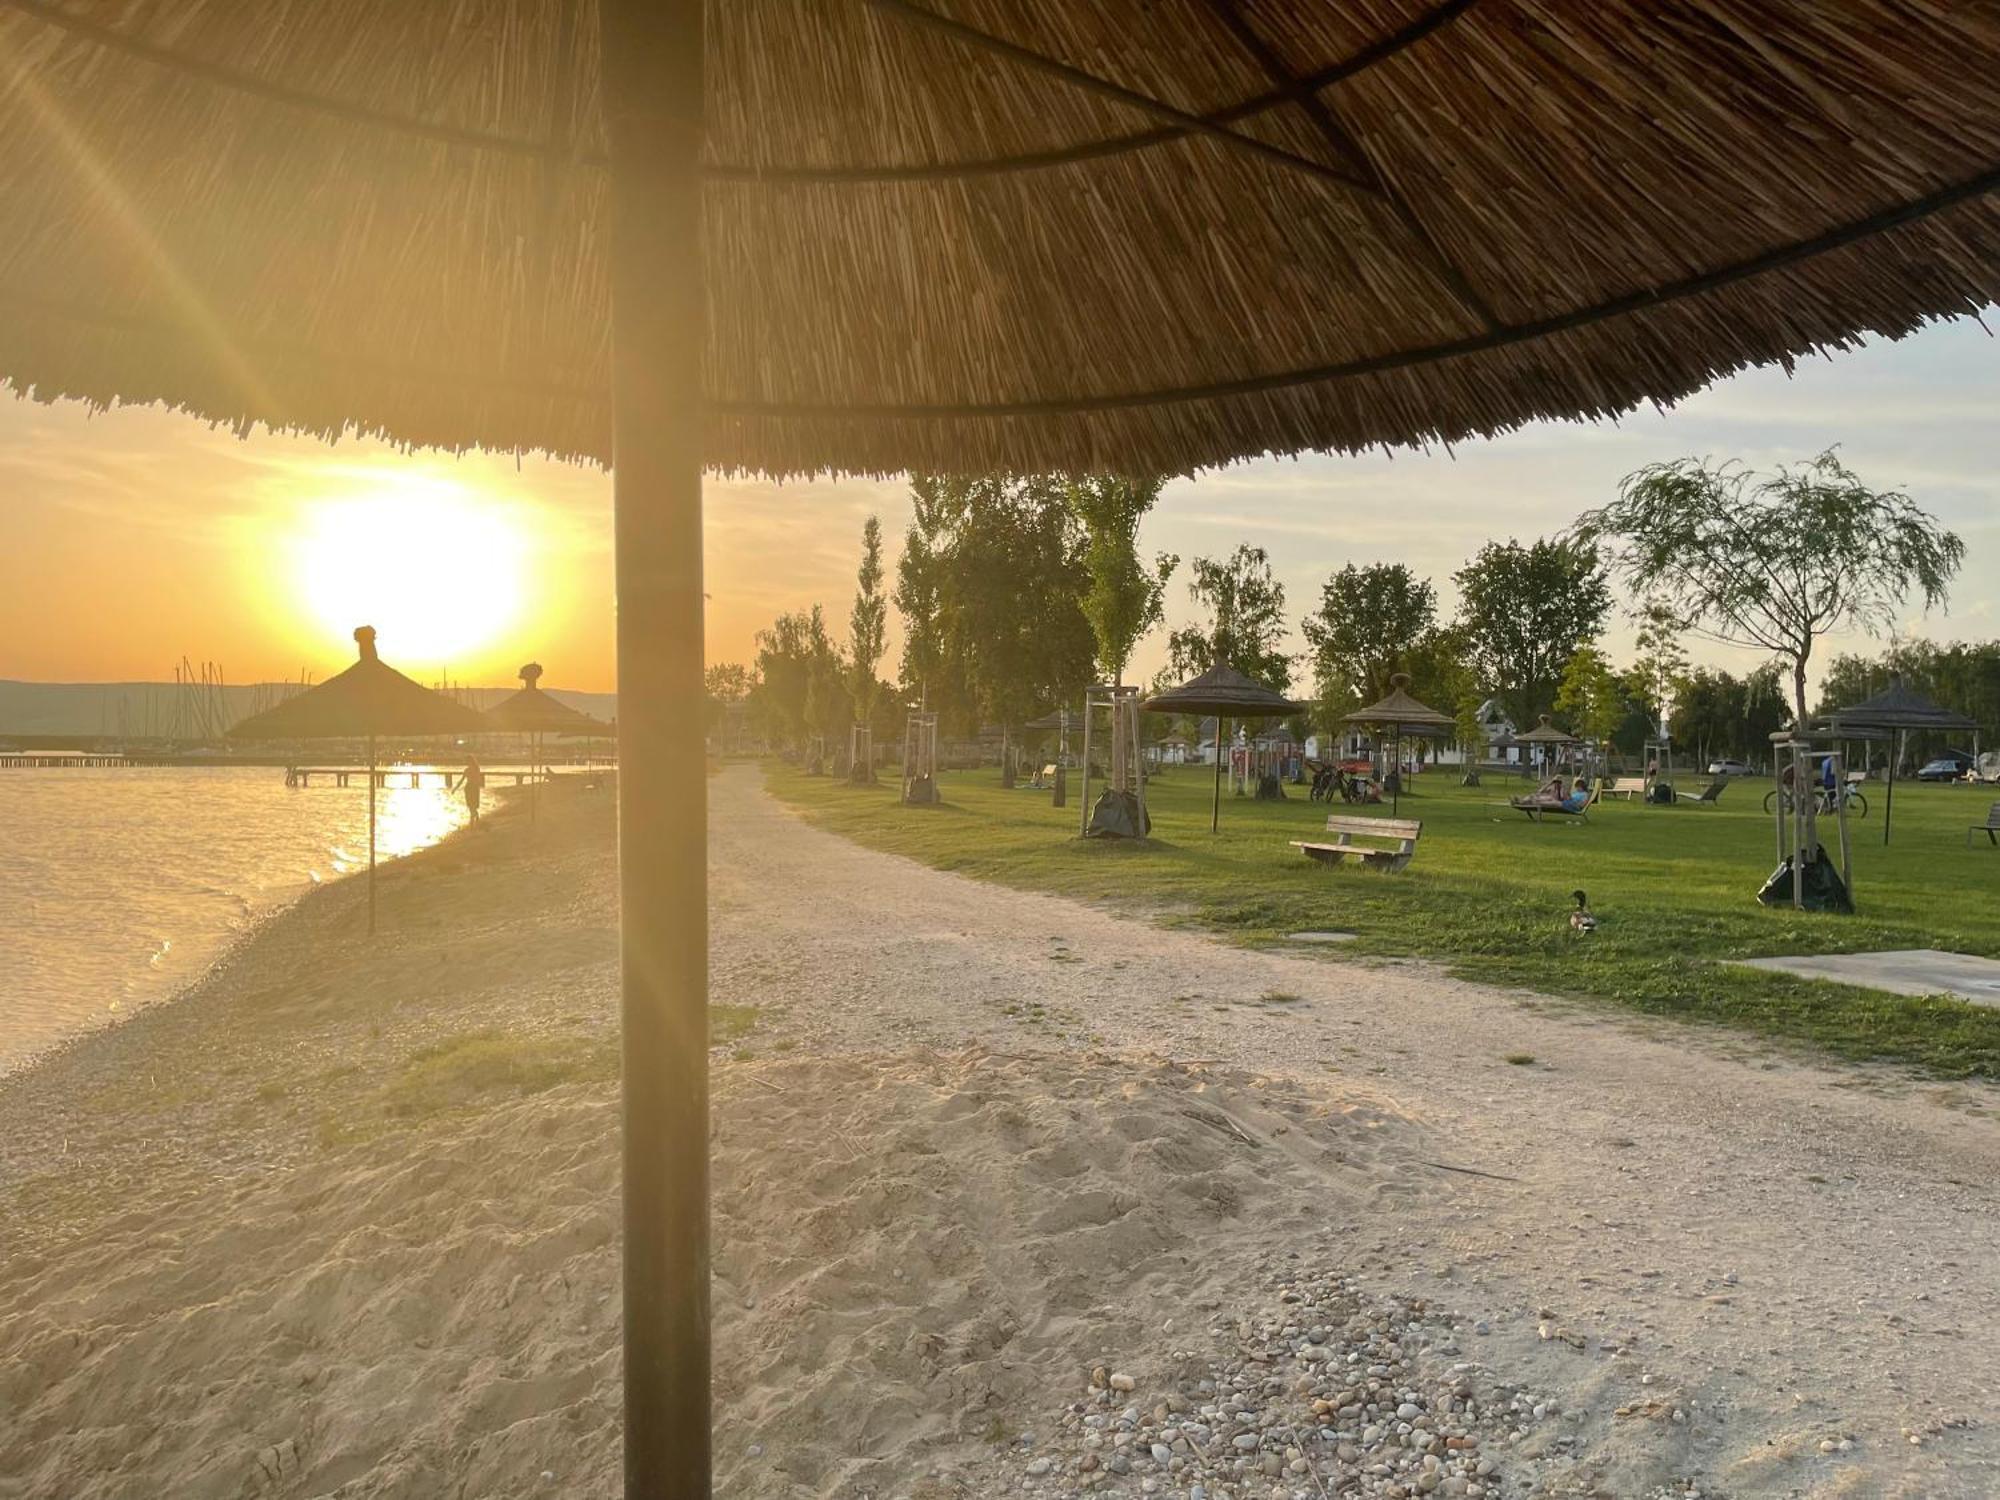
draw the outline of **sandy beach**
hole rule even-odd
[[[1621,1018],[1322,951],[1252,952],[1114,912],[970,882],[816,832],[764,793],[757,767],[733,764],[711,782],[718,1493],[743,1497],[1145,1494],[1211,1500],[1330,1495],[1982,1497],[2000,1493],[1999,1090],[1803,1060],[1723,1033]],[[615,893],[610,792],[562,784],[533,829],[518,808],[382,871],[382,939],[363,942],[359,883],[338,881],[261,928],[191,992],[0,1083],[0,1497],[613,1496],[619,1467]]]

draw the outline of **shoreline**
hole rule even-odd
[[[0,1066],[0,1095],[18,1078],[56,1062],[74,1050],[112,1033],[122,1032],[161,1011],[196,998],[240,950],[256,940],[268,925],[357,880],[366,881],[366,864],[324,879],[305,881],[288,895],[249,910],[241,925],[230,928],[194,974],[190,974],[159,997],[147,1001],[120,1016],[56,1038],[37,1049]],[[451,830],[435,843],[405,855],[384,857],[378,864],[378,881],[383,871],[447,847],[473,829],[470,823]],[[482,824],[515,816],[514,805],[523,801],[524,788],[508,787],[489,791],[493,808],[482,817]]]

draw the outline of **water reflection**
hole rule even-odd
[[[462,797],[447,793],[435,783],[416,787],[391,787],[377,792],[377,819],[376,842],[378,860],[401,857],[435,844],[470,819]],[[361,848],[358,864],[366,866],[366,845]]]

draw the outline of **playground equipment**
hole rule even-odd
[[[858,783],[872,783],[876,780],[872,739],[872,727],[856,723],[850,729],[848,767],[849,780]]]
[[[1139,690],[1135,687],[1099,685],[1086,690],[1084,701],[1081,801],[1083,805],[1080,833],[1082,837],[1146,837],[1150,831],[1150,819],[1145,806],[1145,770],[1138,724]],[[1107,786],[1094,806],[1089,795],[1093,723],[1098,709],[1108,714],[1109,728]]]
[[[1836,789],[1845,787],[1845,767],[1842,752],[1816,749],[1809,738],[1782,731],[1772,737],[1774,767],[1779,793],[1773,804],[1777,868],[1758,894],[1758,901],[1768,906],[1790,905],[1799,910],[1853,913],[1851,850],[1846,799],[1838,795],[1827,799],[1812,795],[1811,789],[1829,780]],[[1837,871],[1820,839],[1819,820],[1830,807],[1837,823],[1839,864]]]
[[[1673,743],[1669,735],[1645,740],[1643,752],[1647,773],[1646,801],[1667,804],[1674,803]]]
[[[936,781],[938,728],[938,713],[912,708],[906,718],[902,759],[903,781],[902,802],[911,805],[932,805],[941,801]]]

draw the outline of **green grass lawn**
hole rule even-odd
[[[1804,915],[1758,906],[1753,896],[1775,864],[1773,825],[1760,806],[1768,781],[1739,781],[1710,807],[1605,803],[1588,820],[1532,824],[1503,804],[1525,784],[1488,775],[1484,788],[1462,789],[1449,772],[1425,776],[1401,812],[1426,824],[1415,862],[1400,874],[1311,864],[1286,842],[1315,835],[1328,810],[1292,787],[1289,801],[1266,803],[1224,795],[1221,833],[1209,833],[1209,774],[1181,767],[1148,784],[1155,836],[1143,844],[1079,839],[1075,775],[1068,809],[1054,809],[1046,792],[1001,789],[996,770],[944,775],[942,807],[902,807],[894,780],[862,788],[771,762],[769,787],[823,828],[936,866],[1029,889],[1128,904],[1145,914],[1266,943],[1307,928],[1354,932],[1341,954],[1433,958],[1463,977],[1614,1004],[1647,1013],[1730,1025],[1848,1057],[1908,1061],[1938,1075],[2000,1077],[2000,1012],[1944,997],[1916,999],[1717,964],[1723,958],[1926,947],[2000,957],[2000,850],[1965,846],[1965,825],[1982,821],[1993,795],[1985,788],[1897,785],[1894,847],[1882,848],[1881,787],[1869,785],[1870,816],[1854,822],[1857,916]],[[1568,927],[1569,892],[1584,888],[1601,926],[1581,938]]]

